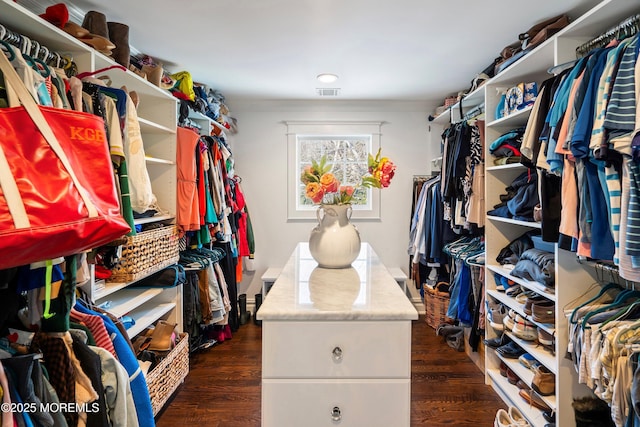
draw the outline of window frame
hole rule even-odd
[[[370,137],[371,145],[370,152],[375,153],[380,147],[381,134],[380,129],[383,122],[335,122],[331,121],[314,122],[286,121],[287,129],[287,221],[301,221],[316,220],[316,207],[299,209],[298,204],[299,189],[298,140],[298,136],[323,138],[332,137],[345,137],[363,136]],[[370,209],[354,206],[351,220],[380,220],[380,191],[373,188],[370,194],[371,204]]]

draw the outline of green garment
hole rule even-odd
[[[58,295],[50,300],[47,296],[43,302],[44,310],[45,315],[41,318],[41,331],[46,332],[67,332],[70,327],[70,312],[74,302],[76,280],[77,262],[77,257],[73,255],[65,258],[66,265],[66,269]]]
[[[254,258],[255,245],[254,234],[248,208],[245,202],[246,221],[247,223],[246,236],[247,240],[249,249],[249,258],[252,259]]]
[[[133,236],[137,235],[135,227],[133,213],[130,196],[128,178],[128,171],[125,158],[122,158],[119,167],[117,168],[117,172],[120,194],[122,216],[132,229],[128,234],[128,236]]]

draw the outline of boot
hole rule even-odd
[[[258,320],[256,315],[262,303],[262,299],[263,297],[261,293],[257,294],[255,294],[255,306],[254,319],[254,323],[259,326],[261,326],[262,322],[261,320]]]
[[[108,22],[109,39],[117,46],[113,49],[112,54],[113,59],[118,63],[122,65],[126,68],[129,68],[130,62],[129,30],[129,26],[121,23],[113,22]]]
[[[247,311],[246,307],[247,305],[246,294],[240,294],[238,297],[238,302],[240,314],[240,325],[244,325],[248,323],[250,321],[251,317],[251,312]]]
[[[89,11],[84,17],[82,27],[88,30],[92,34],[100,36],[104,38],[109,39],[109,31],[106,19],[106,16],[102,13],[95,11]]]

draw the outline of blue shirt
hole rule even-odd
[[[587,71],[592,64],[592,66],[587,85],[585,89],[582,103],[575,126],[570,147],[571,151],[575,158],[584,158],[588,156],[591,135],[593,126],[595,110],[595,100],[597,93],[600,78],[603,72],[606,63],[608,50],[603,49],[594,53],[587,63]]]

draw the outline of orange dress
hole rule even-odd
[[[196,148],[200,137],[194,130],[178,127],[177,132],[177,152],[176,156],[177,168],[177,213],[176,222],[181,232],[190,231],[196,231],[200,229],[200,213],[198,196],[197,181]]]

